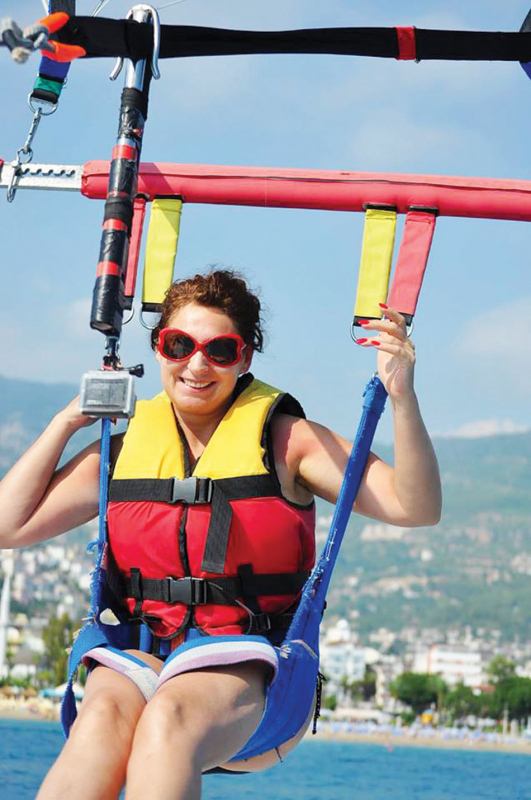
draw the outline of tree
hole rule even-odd
[[[364,679],[349,682],[345,676],[342,680],[341,685],[345,693],[349,695],[354,701],[361,700],[366,702],[372,699],[376,693],[376,672],[368,665],[365,671]]]
[[[437,706],[441,706],[441,698],[447,689],[445,682],[437,675],[432,675],[421,673],[405,672],[394,680],[391,684],[391,694],[405,704],[410,706],[417,715],[433,704]]]
[[[45,647],[45,651],[43,661],[43,669],[51,671],[56,686],[65,682],[67,678],[68,656],[67,648],[71,646],[73,635],[74,623],[66,613],[61,617],[52,617],[47,625],[43,630],[42,636]]]
[[[453,722],[464,719],[468,716],[477,714],[478,710],[478,699],[470,688],[461,683],[459,683],[450,691],[444,696],[444,707],[448,712]]]
[[[506,658],[502,655],[496,655],[491,661],[487,669],[487,675],[490,681],[495,685],[505,680],[516,677],[516,663],[512,660]]]
[[[494,693],[494,697],[498,704],[498,708],[503,709],[507,708],[510,719],[524,720],[531,715],[531,679],[527,678],[521,678],[516,676],[500,681],[497,685]]]

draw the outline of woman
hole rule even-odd
[[[254,733],[263,714],[266,683],[273,679],[278,658],[271,642],[278,642],[313,559],[313,495],[335,502],[350,450],[349,443],[323,426],[306,420],[296,400],[248,377],[254,351],[262,349],[259,301],[233,272],[216,271],[174,284],[169,291],[152,342],[160,363],[163,394],[139,405],[125,436],[112,437],[113,471],[108,518],[112,566],[128,616],[145,622],[170,654],[166,657],[129,648],[125,652],[100,647],[86,655],[90,669],[84,700],[65,747],[42,785],[38,798],[116,798],[126,779],[126,798],[200,798],[202,772],[224,765],[226,769],[247,770],[268,767],[295,744],[245,763],[227,763]],[[395,437],[394,469],[371,453],[355,506],[357,512],[388,523],[404,526],[433,525],[439,520],[441,500],[437,461],[421,418],[413,386],[414,350],[400,313],[385,307],[385,319],[364,324],[378,335],[360,341],[361,346],[378,348],[378,371],[392,402]],[[0,548],[27,546],[88,522],[98,514],[99,443],[92,444],[59,470],[55,468],[72,433],[93,421],[79,413],[76,399],[54,418],[43,434],[0,483]],[[171,505],[149,495],[172,475],[195,475],[201,479],[175,482],[176,499]],[[275,573],[276,589],[252,588],[257,573]],[[206,596],[187,602],[179,592],[200,586]],[[175,597],[162,596],[170,581]]]

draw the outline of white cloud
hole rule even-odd
[[[531,297],[527,296],[487,311],[480,316],[470,319],[458,334],[461,353],[467,357],[476,357],[517,365],[521,367],[528,362],[529,352],[529,342],[531,338],[531,318],[529,314],[529,305],[531,301]]]
[[[433,151],[442,148],[458,148],[463,138],[463,132],[458,125],[443,126],[439,124],[422,123],[405,112],[397,110],[394,114],[390,114],[388,109],[378,109],[355,130],[348,142],[350,157],[355,165],[378,164],[378,169],[393,169],[402,163],[411,163],[414,158],[417,162],[428,158]]]
[[[63,312],[66,328],[65,332],[68,336],[72,336],[79,338],[86,339],[94,334],[89,325],[91,306],[91,301],[88,297],[83,299],[74,301],[67,305]]]
[[[443,435],[446,438],[462,438],[473,439],[493,436],[499,434],[513,434],[526,432],[530,430],[530,427],[521,425],[509,419],[505,419],[501,420],[493,418],[493,419],[478,420],[464,424],[454,431]]]

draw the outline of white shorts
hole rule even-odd
[[[218,666],[226,666],[253,661],[262,661],[271,667],[271,684],[275,679],[278,669],[278,658],[277,651],[265,637],[249,635],[213,636],[199,634],[196,630],[188,632],[186,641],[175,649],[167,658],[160,674],[136,656],[110,646],[100,646],[87,651],[83,658],[83,663],[90,668],[96,663],[106,666],[126,676],[135,683],[147,702],[152,698],[157,689],[170,679],[186,672]]]

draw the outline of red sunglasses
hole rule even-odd
[[[217,336],[203,342],[199,342],[189,334],[181,330],[173,328],[165,328],[160,331],[157,348],[159,353],[165,358],[172,361],[184,361],[192,357],[198,350],[202,352],[206,359],[216,366],[225,367],[233,366],[240,361],[245,343],[240,335],[234,334],[229,334]]]

